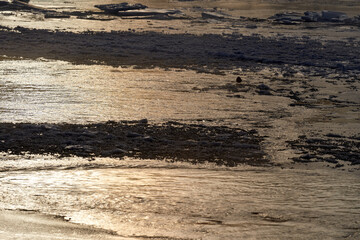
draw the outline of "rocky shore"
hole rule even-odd
[[[15,154],[53,154],[61,157],[78,156],[87,158],[91,161],[95,157],[106,157],[121,158],[126,156],[144,159],[164,159],[170,161],[185,161],[195,163],[213,162],[220,165],[233,166],[240,164],[263,165],[268,163],[260,146],[261,138],[253,131],[247,131],[225,127],[207,126],[200,124],[183,124],[175,122],[169,122],[159,125],[148,124],[146,120],[137,121],[111,122],[85,125],[65,124],[38,124],[22,123],[18,124],[6,123],[0,123],[0,151]]]
[[[141,68],[155,67],[172,68],[182,68],[207,71],[214,73],[241,67],[255,70],[264,66],[281,66],[292,65],[310,67],[319,67],[327,69],[360,71],[359,58],[360,52],[359,41],[351,41],[345,44],[341,41],[329,41],[321,42],[304,37],[300,38],[294,37],[266,38],[257,35],[245,36],[239,34],[223,35],[209,34],[203,35],[179,34],[165,34],[153,32],[87,32],[79,33],[31,29],[20,27],[12,28],[0,26],[0,49],[3,55],[35,59],[42,57],[52,59],[68,61],[77,64],[104,64],[114,66],[137,66]]]

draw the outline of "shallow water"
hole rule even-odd
[[[95,122],[111,120],[130,120],[146,118],[157,121],[171,120],[208,119],[228,119],[239,118],[254,104],[250,102],[244,103],[240,108],[238,99],[230,99],[216,93],[200,93],[192,88],[201,88],[213,86],[219,86],[233,81],[233,77],[219,76],[207,74],[197,74],[192,71],[167,71],[159,69],[144,70],[127,68],[118,68],[96,65],[91,66],[77,65],[59,61],[46,61],[14,60],[10,61],[0,61],[0,89],[1,111],[0,122],[49,122],[58,123],[67,122],[78,123]]]
[[[31,163],[31,168],[0,173],[1,191],[1,208],[37,210],[46,213],[62,215],[73,222],[91,225],[116,231],[120,235],[126,237],[132,236],[209,239],[344,239],[358,229],[360,218],[358,197],[360,193],[359,175],[355,173],[340,173],[330,169],[322,170],[297,170],[274,168],[259,168],[241,167],[228,169],[208,166],[192,166],[181,164],[176,165],[153,161],[139,161],[133,160],[115,161],[104,159],[97,159],[104,165],[89,169],[84,160],[65,160],[60,166],[46,170],[45,163],[52,160],[34,159],[21,161]]]
[[[0,209],[23,209],[64,216],[74,222],[116,231],[121,237],[155,237],[209,239],[342,239],[358,231],[360,219],[358,198],[360,194],[359,176],[357,172],[350,172],[331,169],[306,170],[296,169],[238,167],[228,168],[203,165],[172,164],[164,162],[129,159],[122,160],[108,159],[96,159],[92,162],[79,158],[59,159],[49,156],[10,156],[4,153],[1,158],[0,186],[2,194],[0,201]],[[249,129],[269,124],[261,133],[270,135],[267,148],[275,162],[287,161],[291,153],[283,140],[297,137],[301,132],[297,125],[286,118],[286,111],[291,111],[288,100],[275,96],[257,96],[252,92],[243,92],[243,98],[229,98],[227,90],[220,87],[235,80],[233,75],[201,74],[186,70],[116,68],[97,65],[74,65],[66,62],[41,59],[35,60],[20,60],[5,58],[0,64],[1,111],[0,122],[26,122],[81,123],[147,118],[152,122],[172,120],[189,122],[204,119],[207,124],[239,126]],[[247,77],[256,85],[262,81],[263,74],[270,74],[265,70]],[[285,114],[283,119],[277,119],[276,114]],[[305,110],[301,114],[307,111],[309,117],[313,110]],[[197,91],[208,87],[211,91]]]

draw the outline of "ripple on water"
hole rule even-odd
[[[86,160],[69,158],[62,163],[58,160],[59,166],[47,169],[43,164],[55,165],[52,159],[40,159],[19,160],[24,163],[24,168],[16,171],[9,170],[1,173],[1,208],[18,208],[38,210],[42,212],[67,216],[71,221],[113,230],[124,236],[156,236],[216,239],[262,238],[279,239],[322,239],[326,238],[339,239],[352,234],[359,226],[360,217],[358,213],[360,189],[358,174],[345,173],[330,169],[318,170],[294,170],[290,169],[242,167],[230,168],[201,165],[174,164],[154,161],[138,161],[131,159],[121,161],[110,159],[97,159],[90,167]],[[13,163],[2,161],[4,165]]]

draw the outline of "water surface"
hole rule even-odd
[[[228,168],[208,164],[194,165],[135,159],[70,158],[62,159],[52,156],[13,156],[8,153],[1,153],[0,160],[0,209],[22,209],[63,216],[70,221],[115,231],[122,237],[189,239],[343,239],[359,231],[360,223],[360,184],[358,171],[342,169],[323,168],[323,164],[313,165],[288,165],[283,169],[279,167],[266,167],[258,168],[243,166]],[[66,62],[46,59],[13,59],[4,55],[0,62],[0,122],[63,123],[94,123],[108,121],[132,120],[147,118],[151,124],[171,120],[240,127],[249,130],[255,128],[265,138],[263,146],[274,163],[289,163],[289,159],[294,153],[286,141],[304,134],[319,136],[335,131],[349,135],[354,133],[359,125],[356,89],[357,82],[348,84],[339,72],[328,78],[320,78],[322,69],[297,71],[298,76],[284,77],[287,69],[265,69],[261,72],[243,72],[241,68],[233,71],[242,76],[245,84],[249,84],[249,90],[234,94],[229,86],[235,85],[236,74],[216,75],[181,69],[136,69],[130,66],[118,68],[96,64],[90,65],[77,65]],[[217,6],[234,17],[241,16],[267,17],[277,12],[288,10],[302,11],[327,9],[344,11],[351,15],[360,14],[358,1],[271,1],[144,1],[139,2],[158,8],[179,8],[195,17],[195,21],[132,20],[94,21],[73,18],[69,20],[57,19],[45,20],[40,16],[32,14],[7,13],[1,16],[2,24],[15,27],[17,25],[70,31],[99,30],[116,30],[157,31],[225,34],[234,32],[248,34],[264,33],[304,35],[320,39],[325,35],[336,39],[358,36],[358,31],[351,27],[322,28],[311,30],[301,27],[276,27],[260,23],[258,28],[249,30],[245,25],[232,26],[232,22],[211,21],[199,21],[203,9],[196,10],[195,6],[209,9]],[[94,10],[93,6],[105,1],[57,1],[33,0],[32,4],[59,9],[89,9]],[[289,107],[295,101],[287,96],[290,91],[305,91],[306,97],[325,104],[310,108],[303,106]],[[256,86],[264,82],[272,87],[275,94],[271,96],[258,95]],[[329,102],[328,96],[339,94],[342,90],[339,102]],[[322,93],[315,96],[303,89],[319,88]],[[344,108],[340,105],[347,100],[354,102],[350,107]],[[320,100],[318,95],[326,97],[328,101]],[[276,72],[277,78],[269,77]]]
[[[45,213],[59,214],[76,223],[87,224],[116,231],[119,235],[127,237],[135,236],[203,239],[343,239],[358,230],[360,218],[358,197],[360,193],[359,176],[354,173],[340,173],[330,169],[320,170],[298,170],[271,168],[257,168],[241,167],[228,169],[209,166],[193,166],[181,164],[167,164],[162,162],[129,160],[117,161],[98,159],[99,166],[94,169],[86,166],[86,161],[67,159],[57,167],[48,170],[45,165],[48,160],[50,166],[54,167],[50,159],[46,160],[33,158],[29,160],[20,160],[31,164],[31,168],[21,170],[2,172],[0,176],[2,196],[0,202],[1,208],[38,210]]]

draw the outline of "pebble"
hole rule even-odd
[[[301,158],[303,159],[307,159],[307,160],[311,159],[316,158],[316,156],[309,154],[304,154],[306,155],[302,155]]]
[[[268,90],[272,89],[268,86],[262,83],[263,84],[258,85],[257,88],[261,90]]]
[[[330,133],[326,135],[327,137],[338,138],[342,138],[342,136],[337,134]]]
[[[339,168],[344,167],[344,164],[337,163],[339,164],[336,164],[335,168]]]
[[[148,119],[143,119],[139,120],[139,123],[144,124],[148,124]]]
[[[250,149],[248,148],[255,149],[259,149],[259,145],[253,144],[240,143],[236,143],[232,145],[235,147],[240,148]]]
[[[246,25],[245,27],[249,29],[255,29],[258,27],[255,25]]]
[[[268,90],[259,90],[258,93],[260,95],[272,95],[272,93]]]

